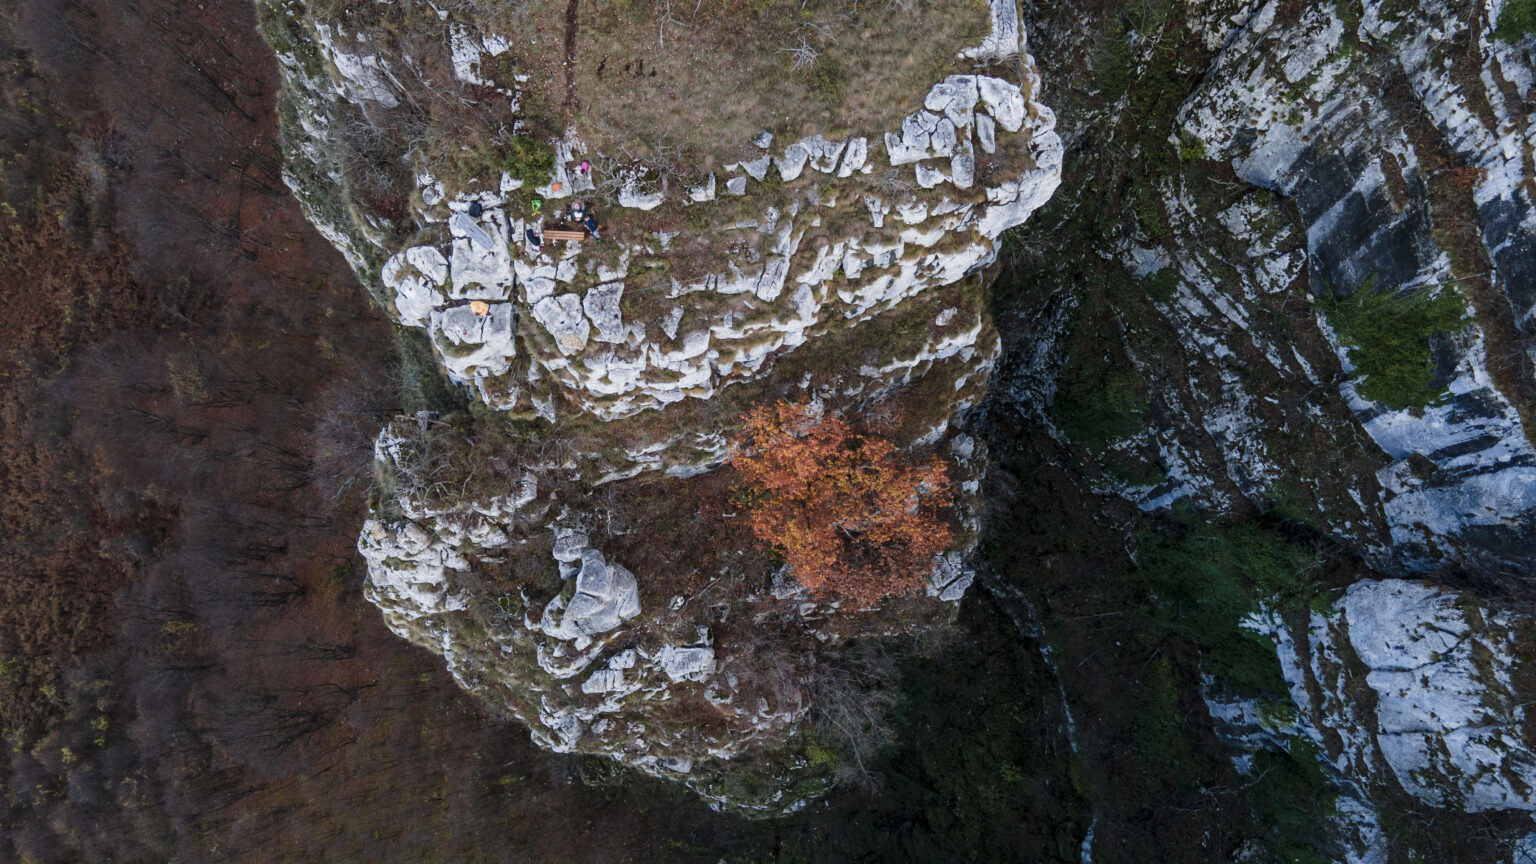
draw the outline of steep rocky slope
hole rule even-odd
[[[1241,782],[1264,793],[1269,770],[1311,779],[1319,835],[1298,840],[1326,860],[1394,861],[1430,841],[1401,826],[1406,814],[1497,819],[1485,849],[1520,855],[1533,780],[1525,662],[1533,638],[1519,603],[1536,555],[1536,453],[1532,444],[1536,215],[1533,38],[1505,23],[1526,7],[1496,0],[1145,2],[1030,5],[1024,17],[1042,44],[1043,75],[1023,49],[1019,10],[1006,1],[924,24],[945,62],[924,70],[892,66],[898,98],[876,100],[830,71],[838,33],[824,18],[784,32],[769,14],[753,24],[810,86],[802,116],[745,120],[714,93],[698,97],[711,122],[673,123],[670,90],[624,114],[604,92],[656,90],[613,19],[545,10],[514,20],[467,5],[346,11],[319,4],[263,3],[264,33],[285,64],[290,185],[393,318],[428,394],[435,364],[474,408],[424,398],[378,439],[373,515],[358,544],[370,566],[369,594],[396,632],[442,655],[462,685],[527,723],[546,747],[601,754],[689,785],[719,804],[764,812],[796,808],[831,782],[817,710],[848,695],[826,689],[843,651],[877,636],[934,632],[967,587],[987,451],[1022,441],[1100,503],[1091,518],[1122,538],[1153,626],[1194,648],[1170,661],[1160,640],[1137,665],[1162,670],[1165,697],[1183,680]],[[962,489],[957,549],[936,563],[929,596],[862,611],[803,595],[735,526],[721,467],[743,407],[779,396],[814,399],[838,414],[895,402],[903,446],[948,457]],[[993,581],[1047,641],[1077,625],[1051,616],[1053,578],[1021,570]],[[603,214],[604,239],[561,249],[529,243],[578,197]],[[1082,842],[1082,856],[1129,848],[1134,829],[1105,808]],[[660,49],[686,28],[657,12],[652,66],[680,76]],[[1189,530],[1192,518],[1219,525],[1254,520],[1278,540]],[[1233,843],[1234,856],[1292,855],[1260,831]],[[1003,247],[1011,264],[1004,297],[987,297],[988,269]],[[563,61],[522,44],[564,34]],[[985,438],[959,432],[986,396]],[[1012,525],[990,525],[993,548],[1019,543]],[[801,78],[739,102],[772,105]],[[874,57],[886,46],[873,26],[859,32]],[[1061,671],[1066,709],[1081,695]],[[631,77],[601,83],[609,62]],[[1091,738],[1098,717],[1067,733]]]
[[[1140,169],[1132,225],[1104,249],[1151,301],[1157,333],[1123,340],[1139,378],[1140,409],[1152,406],[1150,430],[1117,437],[1107,446],[1147,470],[1119,471],[1146,481],[1101,483],[1153,511],[1183,500],[1226,509],[1239,499],[1312,522],[1383,565],[1427,570],[1454,563],[1522,571],[1529,566],[1534,479],[1530,438],[1532,189],[1529,40],[1511,45],[1491,35],[1498,9],[1478,4],[1326,4],[1202,3],[1187,35],[1129,33],[1130,63],[1153,77],[1174,70],[1200,81],[1186,100],[1153,106],[1159,95],[1132,92],[1082,118],[1079,134],[1135,118],[1160,125],[1148,137],[1167,135],[1178,162]],[[1188,362],[1189,374],[1173,381],[1148,374],[1165,332]],[[1371,324],[1392,317],[1425,348],[1395,354],[1379,349],[1391,338]],[[1412,309],[1442,295],[1465,308],[1465,322],[1435,320]],[[1051,388],[1032,384],[1043,411]],[[1178,87],[1165,77],[1146,89]]]
[[[275,1],[262,6],[263,30],[283,64],[287,178],[312,219],[344,254],[398,325],[425,333],[431,360],[476,406],[449,414],[427,403],[386,430],[376,445],[374,512],[358,543],[370,569],[367,593],[397,633],[440,654],[463,686],[530,725],[536,741],[557,751],[602,753],[658,776],[679,779],[720,805],[763,811],[793,810],[827,786],[839,759],[857,761],[863,730],[813,722],[812,714],[851,694],[825,693],[848,642],[940,628],[973,579],[964,559],[974,543],[983,452],[955,424],[981,400],[999,346],[984,296],[1001,235],[1041,207],[1059,183],[1061,146],[1012,2],[972,3],[944,16],[965,26],[934,32],[950,53],[931,72],[892,76],[890,100],[807,129],[765,115],[746,141],[673,140],[631,157],[651,129],[615,136],[602,93],[579,80],[586,25],[594,45],[632,35],[633,21],[580,23],[574,4],[566,13],[564,84],[541,74],[543,51],[491,11],[410,3],[365,11]],[[957,488],[957,548],[935,559],[927,597],[894,599],[873,610],[805,592],[763,556],[741,525],[719,472],[745,407],[774,398],[812,400],[822,412],[889,414],[894,438],[911,452],[942,454]],[[559,245],[538,240],[573,216],[575,201],[601,214],[601,235]],[[807,25],[827,50],[859,17]],[[619,82],[637,94],[656,85]]]
[[[1188,587],[1154,582],[1164,553],[1138,525],[1202,518],[1229,525],[1255,521],[1317,547],[1316,560],[1244,559],[1229,575],[1248,597],[1221,620],[1242,620],[1242,640],[1191,627],[1200,697],[1239,774],[1257,786],[1279,752],[1315,775],[1313,819],[1326,814],[1332,840],[1310,839],[1317,860],[1418,860],[1439,842],[1411,827],[1425,820],[1485,826],[1480,855],[1518,861],[1529,854],[1533,729],[1526,716],[1529,578],[1535,557],[1536,453],[1532,448],[1532,245],[1536,240],[1533,36],[1508,25],[1529,7],[1496,2],[1366,2],[1143,3],[1110,12],[1036,7],[1030,24],[1045,68],[1088,69],[1053,90],[1067,144],[1065,189],[1021,236],[1019,266],[1041,286],[1017,289],[995,408],[1048,426],[1067,469],[1106,500],[1100,517],[1130,535],[1153,608],[1175,602]],[[1254,637],[1280,662],[1257,686],[1235,652]],[[1211,561],[1249,541],[1239,530],[1217,544],[1209,537]],[[1098,835],[1109,861],[1125,829],[1105,824]],[[1228,583],[1206,584],[1208,608],[1223,608]],[[1274,846],[1251,840],[1245,855],[1272,855]],[[1356,555],[1377,572],[1337,563]]]
[[[1527,427],[1533,402],[1531,316],[1536,300],[1536,214],[1530,48],[1497,41],[1492,33],[1499,9],[1479,4],[1366,4],[1360,13],[1325,6],[1309,9],[1292,24],[1277,20],[1277,5],[1256,7],[1225,43],[1204,87],[1183,107],[1181,132],[1204,147],[1208,158],[1228,160],[1242,181],[1281,193],[1295,203],[1308,241],[1310,291],[1343,297],[1362,290],[1448,292],[1468,308],[1470,323],[1435,342],[1434,398],[1393,400],[1360,385],[1392,370],[1359,368],[1336,327],[1327,332],[1354,380],[1341,395],[1376,445],[1393,461],[1376,471],[1380,514],[1390,534],[1392,560],[1427,569],[1447,559],[1529,567],[1531,522],[1536,511],[1536,456]]]

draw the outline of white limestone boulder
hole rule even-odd
[[[656,660],[672,682],[692,681],[702,681],[715,671],[715,653],[713,647],[708,645],[698,645],[682,646],[668,645],[663,647]]]
[[[507,300],[515,281],[512,257],[508,243],[506,220],[500,210],[486,210],[480,223],[463,214],[456,214],[450,219],[454,236],[452,248],[452,284],[450,295],[453,299],[482,300]]]
[[[1510,674],[1518,661],[1506,631],[1498,627],[1474,627],[1458,595],[1413,581],[1364,581],[1352,586],[1342,602],[1349,643],[1357,657],[1370,669],[1365,679],[1376,696],[1377,742],[1386,761],[1405,790],[1430,804],[1451,805],[1468,812],[1511,809],[1536,810],[1536,757],[1527,746],[1520,731],[1529,693],[1522,699],[1512,692]]]
[[[515,356],[516,312],[510,303],[485,304],[485,312],[477,314],[475,307],[468,304],[433,310],[430,316],[429,332],[448,372],[458,380],[466,381],[481,377],[504,375],[508,370],[511,358]]]
[[[381,269],[381,282],[395,294],[394,304],[403,325],[421,327],[426,326],[434,309],[446,302],[447,298],[441,285],[446,280],[448,268],[446,259],[433,247],[415,247],[391,257]]]
[[[596,339],[600,342],[617,343],[623,342],[627,332],[624,326],[620,303],[624,290],[623,282],[614,281],[596,286],[587,292],[582,301],[582,309],[597,329]]]
[[[575,592],[568,602],[557,598],[546,606],[539,627],[544,633],[557,639],[572,640],[608,632],[641,613],[638,588],[634,575],[621,565],[608,562],[599,550],[589,548],[582,551],[579,571],[575,577]]]
[[[591,332],[591,324],[583,314],[581,297],[573,292],[553,297],[547,295],[533,306],[532,313],[535,320],[553,336],[561,353],[568,356],[579,353],[587,347]]]

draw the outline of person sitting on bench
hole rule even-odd
[[[600,240],[601,238],[599,231],[600,226],[594,214],[589,213],[582,222],[583,227],[585,228],[594,240]]]
[[[535,255],[542,253],[542,239],[534,229],[530,227],[525,231],[525,238],[527,242],[532,248]]]

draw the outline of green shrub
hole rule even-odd
[[[1495,37],[1504,42],[1513,43],[1536,32],[1536,0],[1508,0],[1500,14],[1494,32]]]
[[[1178,148],[1178,153],[1181,160],[1188,162],[1196,162],[1205,160],[1209,157],[1205,141],[1187,132],[1180,134],[1180,142]]]
[[[1114,103],[1124,96],[1130,85],[1134,69],[1134,60],[1130,44],[1124,36],[1112,36],[1104,39],[1093,58],[1092,64],[1098,88],[1103,99],[1108,103]]]
[[[1167,303],[1172,299],[1177,290],[1179,283],[1178,270],[1172,266],[1167,266],[1147,275],[1140,280],[1140,284],[1151,298],[1160,303]]]
[[[1141,533],[1137,574],[1154,599],[1151,614],[1166,627],[1202,647],[1201,667],[1227,688],[1239,694],[1289,699],[1272,641],[1241,627],[1240,620],[1256,608],[1255,596],[1290,598],[1311,593],[1317,572],[1317,557],[1311,550],[1276,533],[1250,524],[1219,526],[1204,523],[1185,526],[1173,524]]]
[[[1329,322],[1346,348],[1360,380],[1359,395],[1397,410],[1434,404],[1440,399],[1445,389],[1437,384],[1437,368],[1430,340],[1437,334],[1459,331],[1466,324],[1464,300],[1456,290],[1444,287],[1437,293],[1426,287],[1407,293],[1374,290],[1372,278],[1345,299],[1331,298],[1324,300],[1324,310]]]
[[[1074,358],[1065,369],[1050,411],[1052,418],[1068,439],[1075,443],[1095,448],[1139,432],[1147,405],[1140,391],[1140,376],[1132,366],[1104,365],[1096,357],[1091,360]]]
[[[516,135],[511,138],[504,153],[502,167],[509,175],[531,186],[541,185],[549,181],[554,167],[555,155],[553,148],[546,142],[539,138],[529,135]]]
[[[1251,798],[1254,823],[1264,837],[1263,842],[1275,860],[1300,864],[1327,864],[1338,859],[1318,846],[1327,834],[1318,829],[1336,814],[1337,795],[1331,787],[1315,746],[1305,739],[1291,741],[1289,753],[1266,750],[1255,755],[1250,773],[1255,778]]]
[[[844,89],[845,73],[842,67],[836,62],[822,55],[811,65],[808,75],[808,86],[812,93],[829,103],[836,103],[841,101]]]
[[[1137,222],[1150,238],[1157,240],[1165,240],[1168,236],[1168,230],[1164,223],[1160,197],[1154,188],[1149,186],[1137,186],[1134,193],[1134,210]]]

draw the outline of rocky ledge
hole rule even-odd
[[[893,127],[823,131],[783,141],[767,130],[700,156],[701,168],[686,173],[587,144],[579,119],[551,133],[539,81],[517,66],[522,46],[473,9],[421,14],[410,2],[364,14],[327,15],[286,0],[262,3],[263,29],[284,67],[283,121],[290,183],[308,213],[401,327],[426,334],[435,363],[475,410],[422,409],[391,424],[377,441],[373,513],[358,542],[369,569],[367,593],[396,633],[440,655],[463,687],[529,726],[537,743],[558,751],[602,754],[648,773],[683,782],[719,806],[761,813],[791,811],[830,786],[839,767],[817,709],[853,693],[837,688],[848,645],[942,627],[973,578],[964,560],[975,541],[983,452],[958,423],[982,397],[999,348],[984,295],[1001,233],[1025,221],[1059,185],[1062,148],[1012,0],[968,7],[985,39],[957,49]],[[891,437],[910,452],[941,455],[957,488],[955,549],[936,557],[926,596],[892,598],[873,609],[806,592],[747,539],[720,474],[744,408],[775,397],[814,402],[824,411],[853,416],[873,406],[895,418]],[[496,140],[530,158],[484,160],[468,171],[457,157],[473,145],[408,138],[409,117],[490,104],[508,107]],[[601,238],[536,245],[578,199],[602,218]],[[393,161],[381,190],[355,156],[363,129]],[[465,104],[435,105],[449,91]]]

